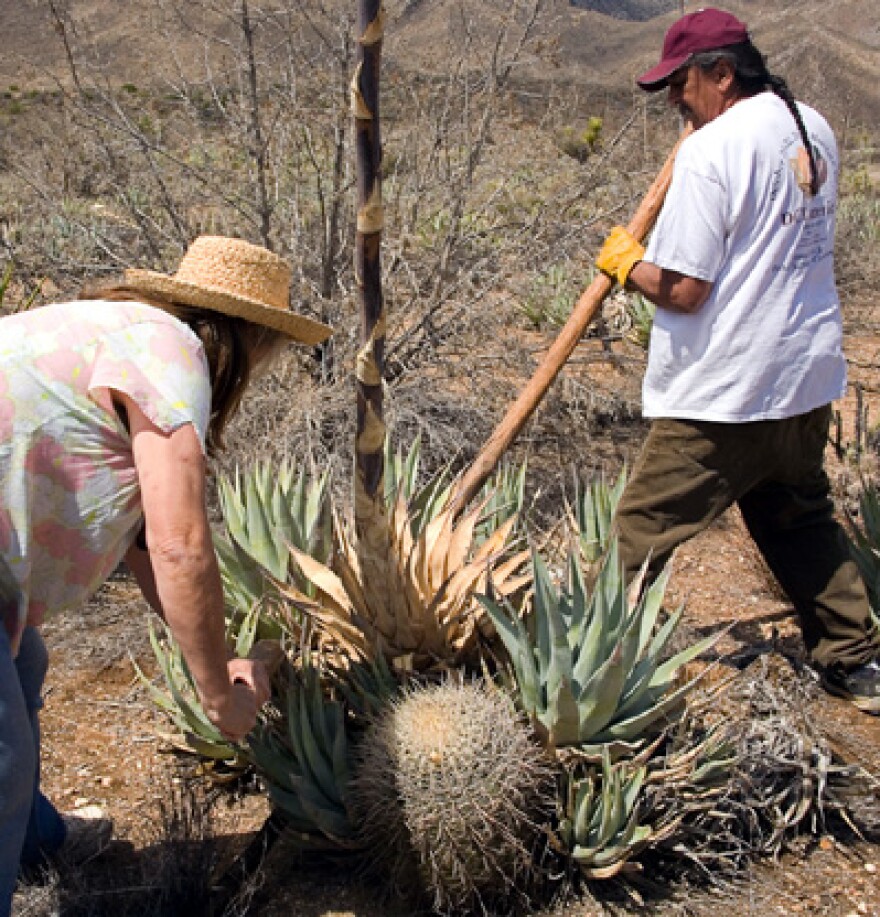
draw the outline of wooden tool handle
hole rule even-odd
[[[454,493],[452,504],[459,513],[476,494],[514,438],[531,415],[570,356],[585,330],[599,310],[604,300],[612,290],[613,283],[605,274],[598,273],[587,289],[582,293],[569,318],[533,375],[482,448],[470,467],[459,480]],[[631,235],[639,241],[644,240],[657,218],[671,181],[675,158],[681,143],[690,131],[685,130],[652,184],[646,193],[627,227]]]

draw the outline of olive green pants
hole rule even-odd
[[[822,464],[832,409],[827,405],[804,415],[782,420],[733,424],[663,419],[654,421],[640,456],[622,496],[615,519],[626,576],[631,579],[650,555],[650,570],[656,575],[677,546],[705,529],[735,502],[739,507],[750,534],[795,607],[810,660],[823,667],[838,662],[848,669],[874,659],[880,649],[880,634],[842,527],[835,521],[829,483]]]

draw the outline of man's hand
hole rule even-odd
[[[596,259],[596,267],[624,287],[632,269],[644,257],[645,249],[623,226],[615,226],[606,239]]]

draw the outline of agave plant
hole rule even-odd
[[[587,755],[602,755],[601,745],[611,743],[614,757],[643,746],[648,737],[662,729],[698,679],[675,685],[682,667],[705,651],[717,637],[710,636],[663,662],[663,655],[684,611],[679,609],[660,625],[661,606],[668,577],[666,570],[648,589],[626,588],[615,538],[610,547],[591,592],[586,587],[581,563],[575,555],[569,556],[567,584],[557,590],[540,555],[533,557],[534,585],[530,603],[522,616],[492,597],[481,597],[511,661],[520,703],[550,747],[577,746]]]
[[[286,708],[275,722],[265,722],[249,736],[249,751],[260,772],[272,802],[285,814],[288,825],[300,841],[311,846],[354,847],[354,827],[349,816],[347,798],[350,775],[350,752],[345,713],[342,703],[329,697],[322,687],[318,670],[304,653],[299,671],[292,671],[286,692]]]
[[[603,746],[600,763],[586,763],[579,755],[568,756],[562,767],[562,791],[558,800],[559,812],[558,839],[568,856],[589,879],[605,879],[640,868],[633,860],[644,849],[676,844],[682,822],[697,820],[714,806],[719,798],[729,791],[730,773],[739,761],[732,732],[724,725],[715,725],[707,730],[698,728],[694,718],[686,717],[676,736],[653,742],[636,756],[613,763],[610,746]]]
[[[628,472],[625,465],[615,481],[611,486],[603,476],[589,482],[583,490],[578,487],[575,497],[574,522],[578,536],[578,544],[584,562],[589,565],[595,564],[602,558],[611,540],[613,517],[627,481]]]
[[[649,799],[648,816],[652,823],[673,823],[676,828],[682,821],[691,820],[714,808],[719,798],[730,794],[730,775],[741,762],[733,729],[726,723],[718,723],[706,729],[686,715],[678,732],[662,755],[654,755],[648,760],[645,781],[646,795]],[[665,836],[654,839],[659,843]]]
[[[630,861],[652,841],[670,833],[673,827],[670,823],[657,829],[641,822],[642,792],[647,772],[647,766],[626,761],[613,764],[607,747],[603,750],[600,769],[577,764],[564,777],[558,835],[565,853],[588,879],[606,879],[632,868]]]
[[[653,303],[640,294],[633,294],[627,297],[626,308],[631,324],[627,337],[643,349],[648,349],[656,308]]]
[[[529,552],[509,549],[516,517],[511,517],[477,547],[474,533],[484,509],[481,504],[458,519],[447,496],[428,524],[414,526],[412,513],[403,493],[399,494],[388,521],[387,542],[383,555],[373,557],[372,571],[381,570],[385,577],[365,576],[361,552],[342,524],[336,528],[337,543],[331,567],[292,546],[290,552],[314,588],[314,598],[291,585],[278,583],[279,590],[296,608],[312,617],[324,639],[332,641],[350,660],[371,660],[381,653],[396,669],[407,670],[438,664],[455,664],[474,654],[481,632],[489,627],[477,595],[485,590],[490,576],[497,593],[510,598],[529,584],[530,574],[522,572]]]
[[[405,457],[398,451],[392,450],[389,437],[385,443],[384,475],[384,492],[388,507],[391,511],[401,497],[407,502],[413,537],[418,537],[424,527],[432,521],[449,498],[451,487],[450,471],[448,466],[440,468],[426,483],[419,485],[421,450],[421,438],[416,437]]]
[[[524,461],[518,468],[510,462],[502,462],[481,490],[477,500],[483,507],[482,514],[475,530],[475,543],[480,544],[509,519],[515,516],[519,523],[522,519],[523,509],[525,501],[525,480],[527,465]]]
[[[296,565],[290,563],[289,545],[293,545],[321,562],[327,561],[331,551],[333,522],[329,498],[329,478],[326,472],[313,481],[290,462],[284,461],[278,467],[267,462],[258,463],[246,472],[237,470],[233,478],[219,480],[218,491],[227,537],[216,535],[215,541],[226,597],[231,607],[243,614],[263,600],[275,580],[286,581],[290,576],[304,592],[311,588]]]
[[[160,620],[161,637],[151,618],[149,629],[150,641],[165,687],[164,691],[147,678],[135,661],[131,660],[139,678],[146,688],[154,704],[167,715],[179,731],[183,741],[172,740],[178,747],[212,761],[222,761],[233,771],[245,770],[250,764],[242,746],[229,742],[207,717],[202,708],[193,678],[180,650],[167,625]],[[227,639],[235,647],[236,655],[249,656],[254,651],[259,613],[254,608],[244,619],[233,634],[227,631]]]
[[[373,659],[356,661],[345,659],[343,665],[335,665],[328,659],[328,669],[333,676],[335,685],[355,719],[367,720],[376,716],[388,706],[397,696],[400,686],[395,676],[383,655],[378,653]]]
[[[417,436],[405,457],[392,450],[386,439],[384,492],[391,512],[402,495],[405,499],[413,537],[417,538],[425,528],[449,502],[453,486],[449,465],[442,467],[423,484],[418,484],[420,468],[421,440]],[[517,466],[503,461],[481,490],[476,501],[482,505],[482,513],[474,531],[474,542],[479,545],[512,516],[519,516],[524,506],[526,463]]]

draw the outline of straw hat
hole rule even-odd
[[[283,259],[266,249],[238,239],[214,236],[200,236],[189,246],[174,276],[138,269],[125,270],[125,285],[131,289],[163,299],[235,316],[279,331],[299,342],[312,345],[322,342],[332,334],[332,328],[289,310],[290,268]]]

